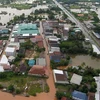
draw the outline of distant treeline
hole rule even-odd
[[[100,2],[100,0],[56,0],[60,2],[70,3],[81,2],[79,1],[84,2],[91,2],[89,1],[96,2]]]
[[[17,1],[15,0],[0,0],[0,3],[3,4],[10,4],[12,2]]]

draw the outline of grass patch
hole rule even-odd
[[[10,4],[9,6],[13,8],[15,8],[19,10],[25,9],[29,9],[32,8],[32,5],[28,4]]]
[[[33,96],[36,96],[36,92],[37,93],[43,92],[42,88],[40,84],[33,84],[35,85],[32,84],[29,89],[28,93]]]

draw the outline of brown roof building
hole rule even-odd
[[[43,41],[38,41],[37,44],[39,47],[39,48],[43,48],[44,46]]]
[[[46,67],[38,65],[34,65],[29,71],[28,73],[29,75],[42,76],[46,75],[46,69],[47,71]]]
[[[68,76],[67,71],[60,70],[54,69],[53,72],[54,79],[55,83],[64,84],[68,84],[69,83],[67,77],[68,79]]]

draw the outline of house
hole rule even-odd
[[[37,58],[36,61],[36,65],[46,66],[46,62],[45,58]]]
[[[37,44],[39,48],[44,48],[44,46],[43,41],[38,41]]]
[[[61,58],[61,56],[59,55],[52,55],[51,57],[50,55],[50,60],[53,60],[55,62],[60,62]]]
[[[13,62],[15,58],[14,56],[9,56],[8,59],[9,62]]]
[[[28,73],[29,75],[42,76],[46,75],[46,67],[39,65],[34,65],[29,71]]]
[[[9,29],[4,26],[0,26],[0,34],[8,34],[9,30]]]
[[[0,66],[3,66],[3,69],[6,70],[10,70],[11,69],[10,65],[8,61],[8,57],[7,59],[6,55],[3,55],[0,60]]]
[[[54,48],[51,48],[49,51],[49,53],[58,52],[60,52],[60,48],[58,47]]]
[[[66,97],[62,97],[61,100],[72,100],[74,99],[70,99]]]
[[[82,80],[82,76],[75,74],[74,73],[70,81],[70,83],[71,83],[75,84],[80,85]]]
[[[4,47],[3,46],[3,40],[0,40],[0,48]]]
[[[80,85],[80,84],[82,80],[82,76],[75,74],[74,73],[70,81],[70,82],[75,84]]]
[[[50,32],[53,33],[53,28],[47,25],[47,26],[44,27],[44,31],[46,32]]]
[[[41,35],[38,35],[32,38],[29,39],[34,43],[41,41],[43,41],[43,39]]]
[[[17,50],[21,49],[20,48],[20,43],[18,42],[10,42],[8,45],[8,47],[13,47]]]
[[[95,53],[100,54],[100,50],[93,44],[92,43],[93,52],[97,52]]]
[[[16,56],[16,52],[15,47],[7,47],[5,50],[6,56],[14,56],[15,57]]]
[[[28,61],[28,65],[32,67],[35,63],[35,60],[33,59],[31,59]]]
[[[72,98],[75,100],[88,100],[86,93],[85,93],[78,91],[74,90],[72,93]]]
[[[60,70],[54,69],[53,71],[54,81],[55,83],[64,84],[69,84],[68,79],[68,75],[67,71]]]
[[[27,70],[27,66],[26,68],[25,64],[22,63],[21,65],[20,63],[19,70],[21,73],[25,73]]]
[[[100,76],[98,76],[94,77],[94,78],[97,85],[97,92],[95,94],[95,100],[100,100]]]

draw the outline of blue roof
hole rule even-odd
[[[35,64],[35,60],[34,59],[30,59],[32,60],[29,60],[28,64],[29,66],[33,66]]]
[[[72,96],[75,100],[75,98],[80,98],[76,100],[81,100],[79,99],[83,100],[87,100],[87,96],[86,93],[85,93],[78,91],[74,90],[74,92],[72,92]]]
[[[50,60],[53,60],[55,62],[60,62],[61,58],[62,57],[58,56],[53,55],[55,56],[50,56]]]

